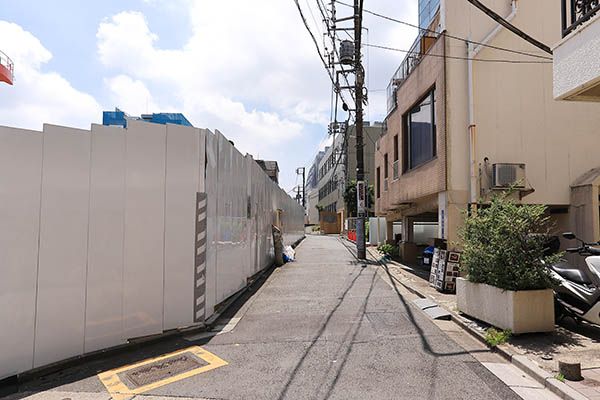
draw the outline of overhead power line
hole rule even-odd
[[[484,5],[478,0],[466,0],[470,3],[479,9],[491,18],[507,29],[514,33],[528,42],[546,52],[552,55],[553,53],[550,47],[540,42],[519,29],[507,21],[495,12]]]
[[[468,43],[475,45],[479,45],[493,49],[512,53],[541,59],[552,60],[552,58],[547,56],[506,48],[485,43],[474,41],[470,39],[456,36],[445,33],[444,35],[448,38]],[[417,29],[423,32],[427,32],[436,34],[440,33],[426,28],[423,28],[417,25],[393,18],[386,15],[365,9],[363,11],[374,16]],[[352,6],[339,0],[334,0],[340,4],[351,8]],[[541,49],[545,51],[547,49]]]
[[[338,87],[337,86],[334,78],[329,71],[329,67],[324,59],[315,37],[309,26],[299,3],[299,0],[292,0],[296,5],[300,16],[306,29],[310,35],[315,46],[320,59],[328,75],[334,86]],[[340,96],[345,103],[345,101],[341,93],[339,93]]]
[[[552,64],[552,61],[544,61],[522,60],[495,59],[489,59],[473,58],[456,56],[452,56],[439,54],[425,53],[423,57],[429,56],[449,59],[468,60],[480,62],[504,63],[517,64]],[[372,44],[364,44],[367,46],[381,49],[388,50],[410,54],[415,54],[420,55],[420,52],[401,49],[391,47]]]

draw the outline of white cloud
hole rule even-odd
[[[321,65],[315,61],[316,52],[292,6],[265,0],[256,2],[238,2],[234,5],[226,2],[193,1],[189,12],[194,32],[185,45],[177,49],[161,49],[156,46],[157,37],[150,29],[144,16],[138,12],[122,12],[102,22],[97,33],[99,57],[102,63],[117,73],[126,74],[136,80],[144,82],[151,88],[157,86],[170,87],[165,96],[178,99],[181,107],[191,121],[199,126],[217,127],[239,144],[249,143],[242,151],[266,153],[264,146],[276,146],[297,136],[305,122],[326,124],[329,117],[329,81]],[[114,93],[117,88],[114,84],[111,89]]]
[[[115,75],[125,75],[149,89],[159,106],[171,105],[183,113],[197,126],[219,129],[243,151],[290,162],[299,162],[298,151],[312,152],[330,140],[318,144],[314,137],[308,141],[304,137],[307,130],[314,129],[313,124],[320,125],[324,136],[329,122],[331,84],[293,2],[266,0],[223,2],[199,0],[178,0],[177,5],[187,8],[192,33],[184,45],[170,48],[160,47],[158,37],[152,30],[143,14],[139,12],[122,12],[104,20],[97,31],[98,52],[101,62]],[[364,42],[408,49],[416,36],[416,30],[365,14],[365,24],[370,30],[363,37]],[[384,89],[393,73],[404,57],[404,53],[388,52],[371,48],[364,48],[369,87],[373,89]],[[397,2],[375,0],[368,6],[375,11],[412,23],[416,23],[417,1]],[[367,117],[372,120],[382,120],[386,113],[386,92],[374,90],[371,94]],[[320,21],[317,3],[301,3],[306,17],[320,44],[321,40],[306,5],[311,4],[316,18]],[[352,10],[338,5],[338,17],[349,16]],[[119,91],[115,84],[111,92]],[[122,87],[121,92],[130,90]]]
[[[89,128],[91,122],[99,121],[101,117],[101,108],[94,98],[88,94],[76,90],[65,78],[54,72],[42,72],[42,66],[52,58],[52,54],[47,50],[35,36],[25,30],[17,24],[0,21],[0,47],[15,63],[15,79],[14,86],[0,84],[0,124],[33,129],[41,129],[44,123],[62,124],[84,128]]]
[[[108,87],[111,93],[111,97],[114,105],[119,108],[133,115],[139,115],[145,113],[152,113],[159,109],[162,111],[169,111],[168,107],[160,107],[156,105],[150,92],[144,83],[139,80],[134,80],[130,77],[126,75],[119,75],[110,79],[105,79],[105,83]]]

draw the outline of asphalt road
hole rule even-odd
[[[228,364],[137,394],[137,399],[183,398],[200,399],[457,399],[519,399],[510,389],[410,303],[399,289],[391,287],[378,273],[379,266],[358,264],[352,253],[350,244],[335,236],[308,236],[297,249],[297,260],[277,269],[257,285],[225,314],[219,323],[237,322],[232,331],[216,336],[192,340],[178,338],[92,361],[32,381],[20,388],[21,392],[8,398],[21,399],[33,394],[33,399],[110,399],[110,395],[97,374],[112,369],[193,346],[199,346]]]

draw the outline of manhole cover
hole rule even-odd
[[[144,386],[196,368],[208,365],[208,363],[189,354],[182,354],[164,359],[132,369],[121,374],[128,381],[132,383],[136,387]]]

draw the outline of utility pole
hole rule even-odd
[[[295,198],[298,204],[301,204],[301,197],[300,190],[300,186],[296,186],[295,188],[294,186],[294,192],[295,190],[296,194]]]
[[[296,169],[296,171],[297,175],[302,174],[302,205],[305,209],[306,208],[306,204],[305,185],[305,167],[300,167]]]
[[[356,232],[357,257],[362,260],[366,259],[365,228],[365,206],[366,200],[365,193],[364,168],[363,141],[363,97],[364,71],[361,60],[362,9],[363,0],[354,0],[354,62],[355,84],[355,119],[356,141],[357,181],[357,209]]]

